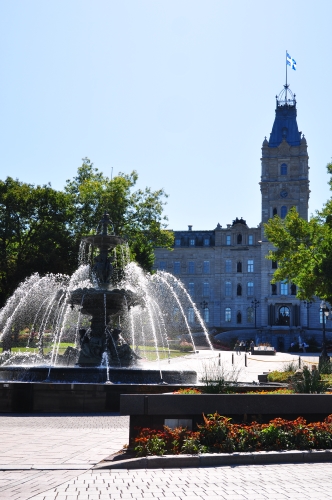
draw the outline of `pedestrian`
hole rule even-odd
[[[251,340],[250,345],[251,356],[252,354],[253,356],[254,352],[255,344],[253,340]]]
[[[241,355],[240,348],[240,343],[238,339],[235,344],[235,350],[237,354],[237,355]]]

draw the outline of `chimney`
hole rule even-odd
[[[192,231],[192,225],[188,225],[188,231]]]

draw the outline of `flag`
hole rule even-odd
[[[288,66],[292,66],[290,67],[294,70],[296,70],[296,61],[293,59],[292,59],[290,55],[286,52],[286,61]]]

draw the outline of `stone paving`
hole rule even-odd
[[[128,441],[128,417],[121,417],[116,414],[90,415],[16,415],[0,414],[1,437],[0,442],[0,500],[60,500],[139,499],[143,498],[196,500],[201,498],[233,500],[325,499],[332,499],[332,463],[262,465],[247,465],[201,468],[148,470],[93,469],[94,465],[122,448]],[[263,356],[256,360],[248,358],[248,367],[243,369],[243,380],[257,380],[257,374],[281,365],[293,359],[298,362],[298,356],[278,354],[274,357]],[[244,354],[237,362],[244,366]],[[228,359],[232,354],[223,352],[222,356]],[[315,362],[315,358],[305,357],[308,362]]]

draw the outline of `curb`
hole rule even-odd
[[[332,450],[298,451],[293,451],[249,452],[226,454],[179,455],[155,456],[143,457],[112,462],[101,462],[92,468],[95,469],[153,469],[166,468],[211,467],[231,465],[248,465],[290,463],[303,463],[326,462],[332,462]]]

